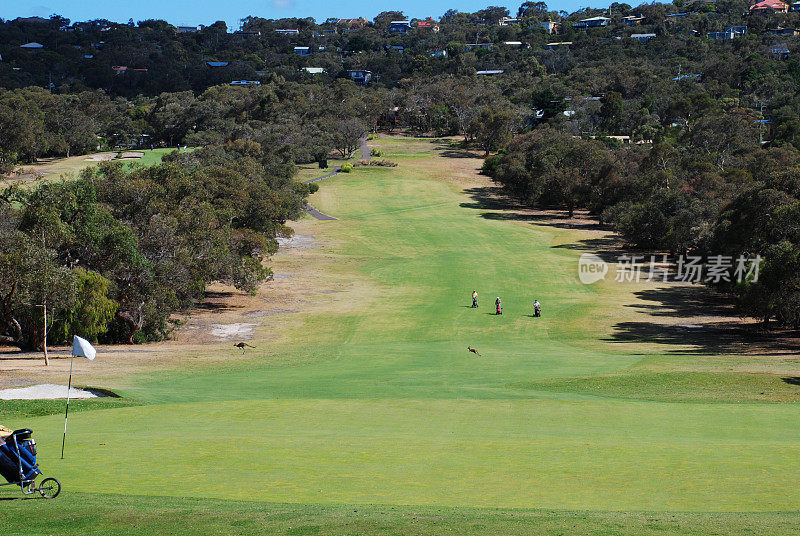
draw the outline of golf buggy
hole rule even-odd
[[[19,485],[23,494],[30,495],[38,493],[45,498],[55,498],[61,492],[61,484],[57,479],[50,477],[43,479],[37,487],[35,481],[36,477],[42,474],[38,467],[36,442],[32,437],[33,432],[28,428],[15,431],[4,439],[0,439],[0,474],[6,479],[8,483],[0,483],[0,486]]]

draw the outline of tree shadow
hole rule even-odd
[[[704,316],[733,317],[735,314],[733,297],[718,293],[704,286],[698,285],[672,285],[638,291],[633,294],[639,299],[636,303],[628,304],[624,307],[634,308],[652,316],[679,317],[683,318]]]
[[[433,149],[441,156],[447,158],[478,159],[483,159],[482,155],[463,147],[461,142],[456,142],[451,141],[447,142],[442,142]]]
[[[220,313],[242,308],[241,306],[232,305],[229,300],[235,296],[235,292],[225,291],[205,291],[203,301],[194,307],[198,310],[207,311],[215,313]]]
[[[615,324],[611,335],[603,340],[616,343],[653,343],[662,345],[675,346],[668,354],[693,354],[698,355],[755,353],[765,355],[783,355],[796,353],[800,348],[800,340],[796,332],[785,330],[764,330],[758,322],[746,322],[736,317],[732,299],[702,286],[679,286],[675,285],[636,292],[637,302],[625,306],[644,312],[649,316],[686,319],[686,322],[666,323],[643,321],[628,321]]]
[[[576,211],[576,215],[570,219],[567,210],[538,210],[524,205],[507,195],[499,185],[465,188],[465,193],[470,197],[471,202],[461,202],[459,207],[485,211],[481,215],[484,219],[502,221],[527,221],[537,225],[541,225],[564,229],[583,229],[602,230],[609,229],[609,226],[600,225],[598,221],[589,217],[585,211]]]
[[[800,386],[800,377],[785,377],[780,379],[784,382],[791,385],[793,385]]]
[[[615,236],[605,236],[602,237],[582,239],[571,243],[552,246],[553,249],[565,249],[594,254],[602,259],[605,263],[617,263],[621,255],[631,252],[624,249],[621,240]]]

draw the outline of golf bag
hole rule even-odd
[[[538,306],[534,308],[534,317],[540,317],[541,315],[541,308]]]
[[[41,473],[38,468],[36,443],[29,428],[15,431],[5,439],[5,443],[0,442],[0,474],[10,483],[19,483],[32,480]]]
[[[496,307],[496,314],[498,315],[502,315],[502,305],[498,303]]]
[[[478,306],[477,302],[477,298],[473,298],[472,302],[472,306],[473,308],[477,308]]]

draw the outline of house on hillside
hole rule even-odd
[[[728,27],[723,31],[727,32],[731,32],[738,35],[743,35],[747,34],[747,26],[730,26],[732,27]]]
[[[779,0],[764,0],[752,5],[749,9],[751,13],[758,12],[773,12],[784,13],[788,12],[789,6],[783,2]]]
[[[698,81],[702,78],[700,74],[682,74],[684,75],[679,75],[673,78],[672,81],[676,82],[685,81]]]
[[[778,59],[783,60],[788,59],[790,53],[789,49],[785,46],[778,46],[770,49],[770,54]]]
[[[493,43],[469,43],[465,45],[467,51],[468,50],[478,49],[483,50],[489,50],[493,47]]]
[[[209,67],[215,68],[226,67],[230,64],[226,61],[206,61],[206,65]]]
[[[176,29],[177,33],[181,34],[186,33],[195,33],[199,30],[199,26],[177,26]]]
[[[642,23],[645,17],[633,15],[629,15],[621,18],[621,21],[626,25],[630,26],[637,25]]]
[[[641,33],[639,34],[632,34],[631,33],[630,38],[635,39],[641,43],[645,43],[651,39],[656,37],[656,33]]]
[[[423,30],[428,30],[432,31],[436,33],[440,31],[440,27],[438,23],[431,18],[426,18],[428,19],[416,21],[416,25],[418,29]]]
[[[573,28],[585,30],[589,28],[600,27],[606,26],[610,23],[611,19],[607,17],[601,16],[596,17],[588,18],[572,24]]]
[[[789,7],[789,11],[800,11],[800,2],[793,2]]]
[[[311,55],[311,48],[308,46],[296,46],[293,48],[294,54],[295,54],[303,56],[307,56]]]
[[[299,35],[299,29],[275,29],[274,32],[283,35]]]
[[[521,19],[506,17],[502,17],[499,22],[500,27],[501,26],[510,26],[515,24],[519,24],[521,21]]]
[[[233,35],[235,37],[247,39],[252,38],[261,37],[261,31],[246,31],[240,30],[234,32]]]
[[[560,23],[552,21],[544,21],[537,23],[539,27],[544,29],[548,34],[552,34],[557,33],[560,27]]]
[[[709,32],[708,35],[709,38],[715,40],[731,40],[735,38],[738,34],[731,31],[726,30],[721,32]]]
[[[571,41],[567,42],[553,42],[545,44],[544,48],[547,50],[555,50],[561,48],[568,48],[574,43]]]
[[[35,51],[43,49],[44,47],[43,45],[37,42],[32,42],[21,45],[20,44],[20,48],[25,49],[31,51]]]
[[[117,75],[123,75],[127,72],[128,68],[127,66],[112,66],[112,70],[115,71],[116,76]]]
[[[443,50],[434,50],[429,53],[429,56],[433,58],[443,58],[447,57],[447,51],[442,49]]]
[[[355,82],[362,85],[367,85],[371,81],[372,77],[372,72],[368,70],[348,70],[347,72],[349,77]]]
[[[412,29],[411,22],[408,20],[400,20],[396,21],[390,21],[389,31],[393,33],[397,33],[404,34],[408,32],[408,31]]]
[[[325,69],[321,67],[304,67],[299,70],[305,72],[310,75],[324,74],[325,70]]]
[[[779,26],[775,28],[770,28],[766,30],[766,32],[773,35],[782,36],[796,36],[800,35],[800,30],[793,28],[785,28]]]
[[[386,45],[385,48],[388,51],[394,51],[400,53],[404,53],[405,47],[401,45]]]
[[[229,84],[232,86],[239,86],[246,87],[255,86],[259,86],[262,84],[258,81],[246,80],[235,80],[237,81],[233,81]]]
[[[476,75],[485,76],[499,75],[504,73],[504,70],[481,70],[476,72]]]

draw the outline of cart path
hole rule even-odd
[[[306,211],[313,217],[319,220],[337,220],[337,218],[325,214],[314,208],[310,203],[306,203]],[[369,161],[371,158],[371,150],[368,145],[365,137],[361,143],[360,149],[361,155],[361,160]],[[341,166],[336,166],[333,172],[318,178],[302,181],[307,184],[317,182],[332,177],[341,173]]]

